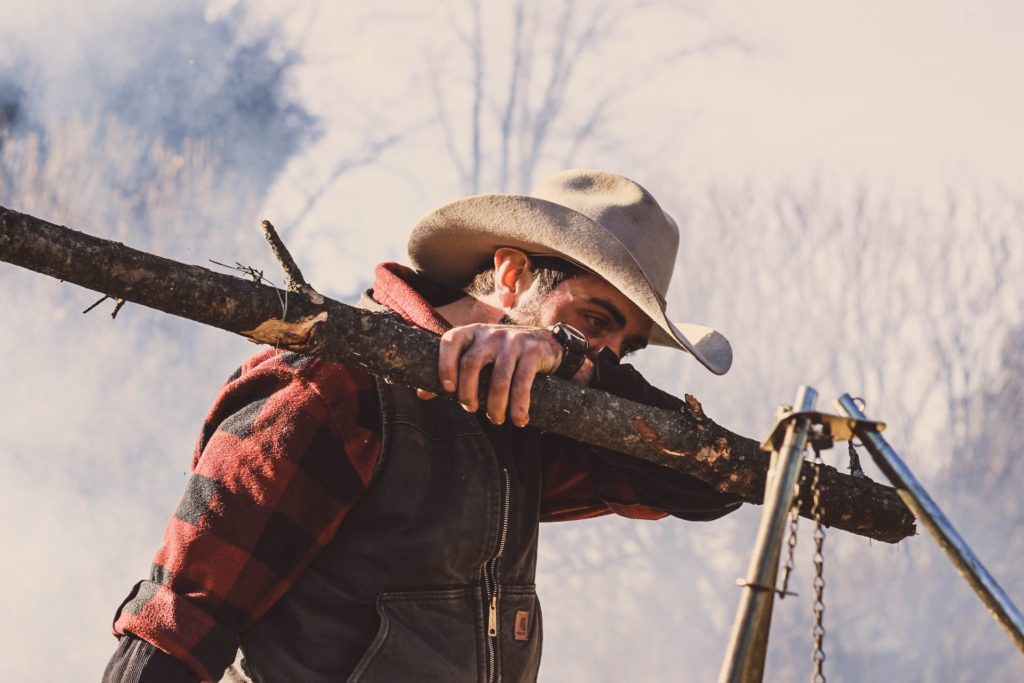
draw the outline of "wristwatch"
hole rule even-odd
[[[577,329],[565,323],[557,322],[548,329],[563,349],[563,356],[560,364],[553,374],[558,377],[565,379],[571,379],[583,365],[589,346],[587,338]]]

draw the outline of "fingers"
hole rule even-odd
[[[529,422],[530,390],[537,373],[550,372],[557,367],[561,357],[561,348],[546,329],[477,324],[454,328],[441,337],[438,365],[438,376],[445,390],[456,395],[466,411],[475,412],[479,408],[480,374],[486,366],[493,365],[490,382],[485,400],[487,417],[495,424],[503,424],[509,415],[515,425],[524,426]],[[420,391],[421,398],[429,393]]]
[[[444,390],[451,393],[455,391],[458,383],[460,358],[464,349],[472,344],[474,336],[471,326],[452,328],[441,337],[438,364],[438,375]]]
[[[540,362],[535,358],[525,358],[517,365],[511,385],[509,395],[509,416],[515,426],[524,427],[528,424],[532,385],[540,367]]]
[[[593,386],[597,373],[597,366],[593,358],[589,355],[584,358],[584,363],[570,381],[575,384],[586,386]]]
[[[493,424],[500,424],[504,423],[509,401],[509,394],[514,374],[517,370],[515,361],[507,354],[498,359],[493,368],[487,398],[487,415]]]
[[[458,400],[468,412],[474,412],[478,409],[479,386],[479,375],[484,366],[493,361],[495,357],[495,353],[491,346],[481,341],[470,346],[467,350],[463,352],[458,364]]]

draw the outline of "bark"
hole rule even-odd
[[[355,365],[398,382],[442,393],[437,376],[438,339],[433,334],[323,297],[310,289],[288,293],[286,314],[281,308],[284,291],[229,275],[159,257],[0,207],[0,259],[101,293],[245,336],[252,341]],[[706,416],[696,398],[686,395],[686,407],[680,412],[660,410],[543,375],[532,388],[531,426],[589,443],[609,448],[689,474],[748,502],[762,503],[769,458],[754,440],[730,432]],[[915,519],[892,488],[864,478],[856,478],[822,466],[824,524],[892,544],[915,533]],[[804,483],[802,515],[808,516],[811,494]],[[812,480],[813,464],[804,463],[805,482]]]

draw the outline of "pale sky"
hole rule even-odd
[[[716,158],[730,171],[752,164],[769,169],[816,164],[824,169],[913,176],[962,171],[981,173],[1020,183],[1024,161],[1016,151],[1024,148],[1024,94],[1019,86],[1024,54],[1024,7],[1014,2],[939,2],[769,2],[715,3],[725,24],[749,40],[756,53],[694,68],[688,95],[700,110],[701,130],[694,143],[701,158]]]

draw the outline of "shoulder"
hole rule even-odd
[[[216,435],[228,433],[249,440],[258,437],[274,440],[300,440],[324,427],[337,438],[348,440],[379,432],[380,414],[375,378],[363,370],[313,357],[274,349],[264,349],[244,361],[221,388],[206,415],[194,454],[194,463],[198,461]]]
[[[260,393],[277,390],[304,391],[316,396],[329,406],[344,402],[355,393],[376,393],[376,382],[373,376],[359,368],[289,351],[268,348],[260,351],[249,358],[230,376],[223,391],[232,391],[243,386],[262,385]]]

